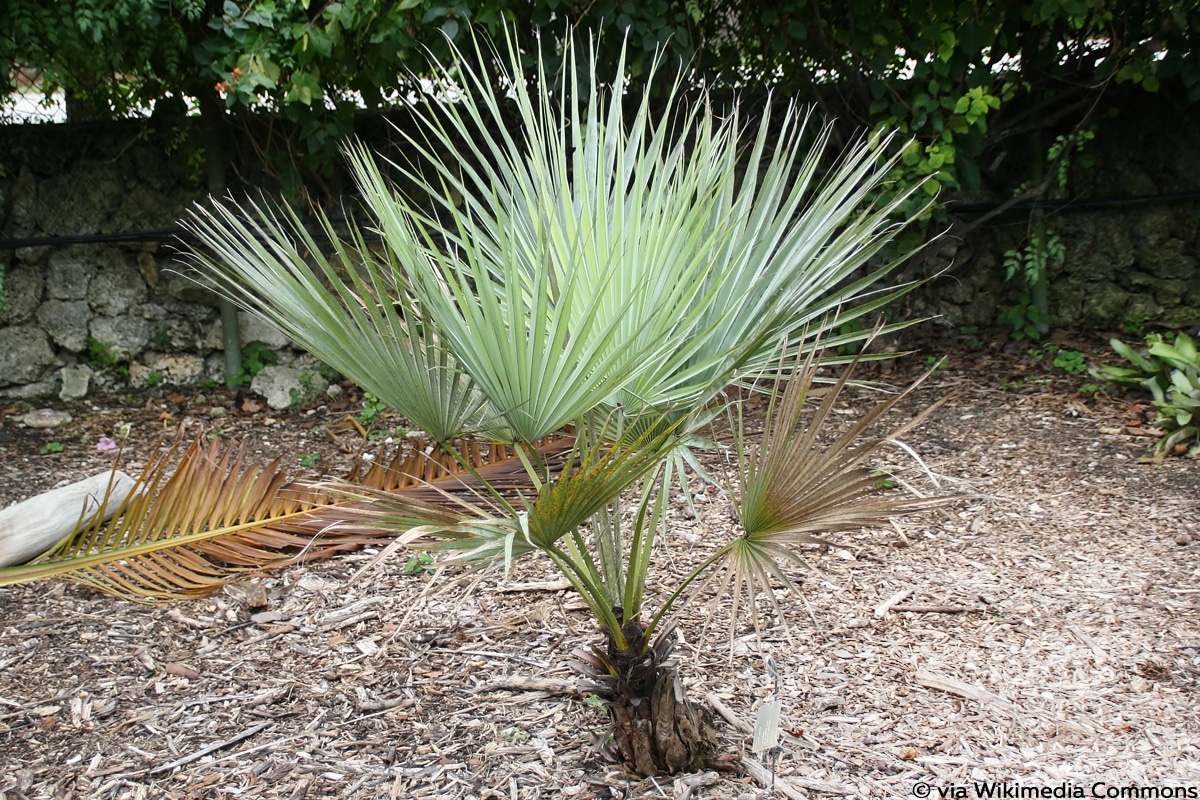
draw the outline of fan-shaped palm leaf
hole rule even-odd
[[[296,342],[406,416],[440,442],[470,431],[485,429],[483,399],[450,351],[421,336],[428,322],[413,300],[404,272],[392,261],[392,249],[369,247],[361,233],[353,229],[351,241],[343,241],[323,212],[316,214],[326,240],[320,245],[292,209],[275,210],[264,204],[247,202],[248,214],[237,213],[224,206],[196,207],[182,224],[207,245],[191,253],[191,260],[231,299],[276,325]]]
[[[864,436],[884,415],[925,380],[931,372],[861,415],[825,447],[817,441],[854,370],[853,362],[826,393],[808,421],[802,421],[802,412],[810,397],[817,370],[811,355],[795,369],[781,396],[773,395],[764,423],[763,437],[756,452],[747,452],[744,434],[738,433],[740,477],[734,499],[742,533],[727,547],[726,560],[734,581],[735,613],[743,588],[751,598],[774,580],[791,585],[779,562],[792,562],[807,566],[794,547],[800,544],[829,544],[824,535],[880,525],[895,516],[931,509],[956,501],[958,497],[942,495],[928,497],[888,494],[881,491],[882,476],[865,465],[884,443],[919,425],[949,398],[938,400],[882,438]]]
[[[347,270],[336,269],[290,211],[279,215],[251,204],[247,214],[222,206],[194,212],[189,225],[201,243],[194,261],[229,297],[271,320],[314,353],[392,405],[441,442],[463,431],[482,430],[523,442],[539,439],[599,408],[628,415],[670,407],[687,414],[743,374],[757,374],[773,364],[781,341],[801,350],[837,319],[871,313],[895,294],[870,288],[891,266],[878,264],[857,275],[896,231],[904,194],[879,205],[872,200],[891,167],[883,140],[862,141],[823,172],[829,135],[795,107],[757,121],[748,152],[743,120],[735,108],[720,116],[704,101],[684,99],[683,75],[675,77],[667,112],[655,112],[648,98],[628,105],[631,85],[622,67],[613,77],[596,75],[591,59],[570,40],[557,77],[540,62],[528,80],[519,50],[474,42],[475,52],[432,69],[438,91],[414,109],[413,128],[399,130],[407,160],[390,163],[411,193],[398,192],[360,145],[347,152],[358,188],[384,243],[375,254],[358,237],[343,245],[319,217]]]

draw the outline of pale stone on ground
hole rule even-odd
[[[328,385],[327,381],[317,373],[312,371],[303,371],[294,367],[280,366],[269,366],[264,368],[256,375],[251,384],[251,390],[265,397],[269,406],[273,409],[278,410],[305,406],[322,395]]]
[[[71,415],[65,411],[43,408],[28,413],[21,417],[20,421],[29,427],[36,428],[54,428],[73,421]]]
[[[60,370],[61,386],[59,397],[64,401],[69,401],[81,399],[87,395],[92,374],[91,368],[86,365],[65,366]]]

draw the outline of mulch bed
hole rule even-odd
[[[0,588],[0,798],[145,798],[152,797],[373,798],[910,797],[918,783],[941,790],[995,780],[1024,786],[1175,785],[1200,783],[1200,720],[1195,709],[1200,652],[1200,471],[1194,460],[1139,463],[1153,442],[1132,399],[1078,394],[1086,378],[1064,374],[1022,347],[972,349],[933,338],[888,377],[898,382],[928,355],[952,350],[951,363],[905,405],[910,411],[952,390],[957,396],[905,440],[951,489],[965,495],[960,505],[839,540],[849,549],[809,551],[818,574],[796,573],[801,596],[778,592],[788,622],[756,634],[748,618],[729,626],[729,602],[709,587],[681,607],[677,656],[691,697],[714,699],[732,719],[717,718],[723,751],[762,766],[713,776],[637,780],[604,758],[605,714],[568,666],[570,651],[596,643],[597,633],[581,604],[540,560],[521,562],[512,574],[434,573],[397,555],[350,580],[374,555],[370,551],[237,581],[221,594],[164,607],[142,607],[63,582]],[[11,502],[105,468],[112,458],[94,443],[129,426],[123,459],[135,467],[160,433],[185,421],[246,438],[254,455],[344,472],[356,450],[371,448],[343,420],[361,410],[361,399],[349,385],[343,398],[311,411],[273,413],[249,395],[164,391],[51,406],[72,411],[74,422],[48,432],[16,426],[16,405],[1,430],[0,500]],[[731,530],[728,499],[693,483],[695,513],[677,501],[649,588],[658,597]],[[760,704],[778,690],[785,738],[776,754],[753,755],[748,732]],[[401,420],[384,415],[372,430],[399,437]],[[849,395],[845,418],[872,400],[869,391]],[[1091,357],[1101,351],[1102,339],[1070,341]],[[778,683],[767,673],[766,655],[778,665]],[[63,444],[62,452],[41,454],[50,440]]]

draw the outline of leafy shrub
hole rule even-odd
[[[88,361],[93,368],[99,371],[109,370],[120,379],[127,382],[129,378],[129,374],[126,356],[116,347],[93,337],[88,338]]]
[[[1146,389],[1152,396],[1157,415],[1154,423],[1167,434],[1157,444],[1155,460],[1159,460],[1180,445],[1186,445],[1188,456],[1200,456],[1200,422],[1196,419],[1200,409],[1200,354],[1193,339],[1183,332],[1172,335],[1151,334],[1146,337],[1147,350],[1139,352],[1117,339],[1110,340],[1113,350],[1129,362],[1132,367],[1117,367],[1102,365],[1089,371],[1093,376],[1123,386]]]
[[[1077,351],[1069,350],[1061,350],[1057,352],[1053,361],[1053,365],[1072,375],[1077,375],[1081,374],[1087,370],[1087,368],[1083,354]]]
[[[230,378],[230,386],[239,386],[249,384],[260,371],[267,366],[276,364],[278,360],[277,354],[261,341],[253,341],[244,346],[242,352],[242,370]]]

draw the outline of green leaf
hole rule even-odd
[[[428,9],[421,19],[422,24],[428,24],[447,16],[448,10],[446,6],[442,5],[434,5]]]
[[[1111,348],[1119,355],[1135,365],[1142,373],[1152,373],[1157,371],[1156,365],[1131,347],[1123,342],[1114,338],[1109,343]]]
[[[1181,369],[1196,365],[1195,355],[1190,360],[1187,354],[1174,346],[1163,341],[1156,341],[1150,346],[1148,351],[1150,355],[1164,360],[1171,366],[1177,369]]]
[[[321,57],[328,57],[332,55],[333,41],[329,34],[319,26],[314,25],[309,27],[308,34],[308,40],[312,46]]]
[[[1200,368],[1200,353],[1193,339],[1184,332],[1177,333],[1173,344],[1187,364],[1193,367]]]

